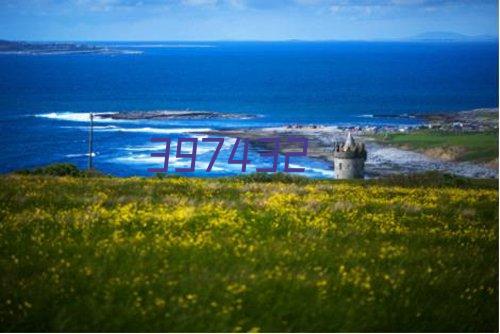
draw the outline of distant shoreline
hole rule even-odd
[[[0,55],[57,55],[80,54],[141,54],[143,51],[131,50],[123,50],[112,48],[105,46],[100,46],[76,43],[36,43],[0,40]]]
[[[126,120],[184,120],[207,119],[251,119],[260,117],[260,115],[243,114],[233,113],[227,113],[204,111],[192,111],[186,110],[182,111],[176,110],[160,110],[156,111],[147,111],[125,112],[100,113],[95,116],[101,119]]]

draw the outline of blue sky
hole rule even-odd
[[[203,0],[0,0],[0,39],[31,40],[227,40],[282,40],[293,39],[316,40],[332,39],[345,40],[369,40],[403,38],[430,31],[446,31],[472,35],[498,35],[498,2],[494,0]]]

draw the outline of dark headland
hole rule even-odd
[[[125,120],[161,120],[184,119],[250,119],[259,117],[258,115],[216,112],[206,111],[192,111],[186,110],[182,111],[170,110],[159,110],[157,111],[145,111],[129,112],[107,113],[95,115],[96,117],[104,119]]]
[[[112,54],[135,53],[142,53],[139,51],[121,50],[110,48],[103,46],[65,42],[36,42],[14,41],[0,40],[0,54],[24,54],[39,55],[62,54]]]

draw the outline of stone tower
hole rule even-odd
[[[365,147],[363,143],[357,143],[356,144],[349,131],[345,143],[335,143],[333,153],[335,174],[337,179],[347,179],[364,178],[364,167],[367,155]]]

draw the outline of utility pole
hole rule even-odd
[[[90,113],[90,125],[89,132],[88,149],[89,153],[88,154],[88,170],[92,170],[93,166],[93,121],[93,115],[94,114]]]

